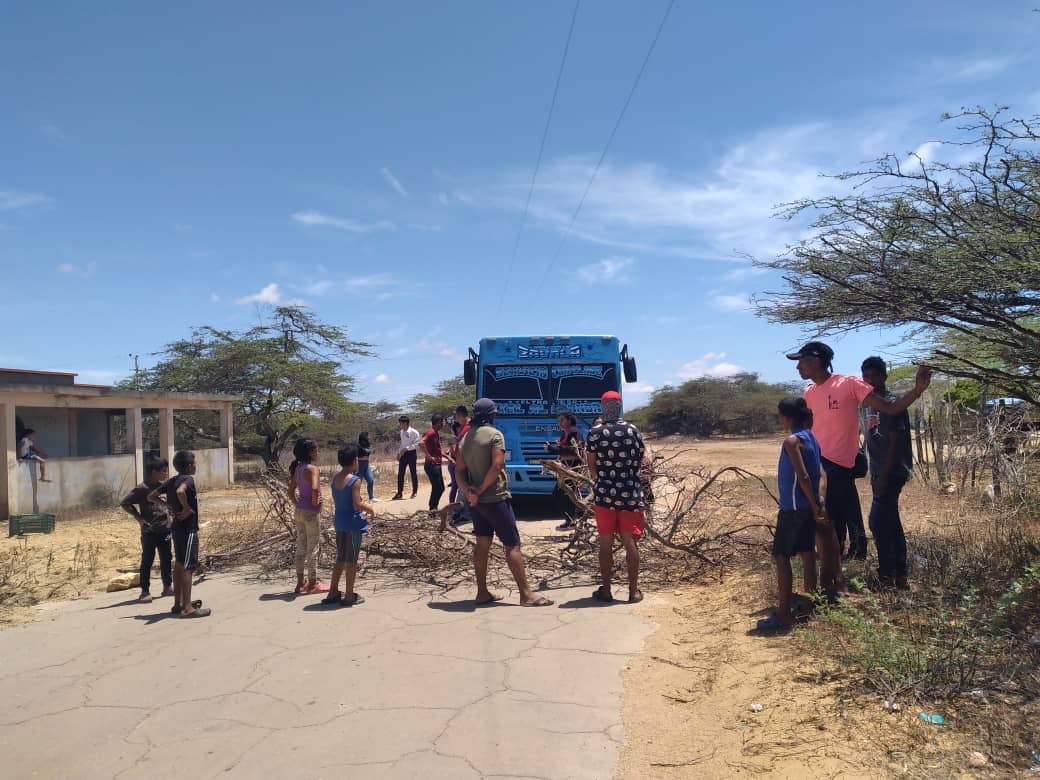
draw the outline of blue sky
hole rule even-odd
[[[258,320],[261,302],[299,301],[377,347],[379,358],[353,364],[360,398],[401,400],[459,372],[465,350],[485,335],[611,333],[628,342],[639,363],[641,380],[628,397],[638,403],[654,388],[700,375],[752,370],[773,381],[797,378],[782,354],[803,339],[798,329],[772,326],[749,311],[747,297],[777,285],[743,258],[773,256],[805,229],[773,218],[774,205],[835,187],[817,174],[845,170],[886,152],[935,154],[942,112],[973,104],[1009,104],[1018,115],[1040,112],[1040,16],[1032,0],[994,5],[972,2],[877,2],[866,4],[675,4],[634,97],[572,230],[564,235],[668,3],[587,1],[580,6],[537,181],[514,263],[510,264],[574,5],[569,2],[316,2],[294,7],[271,3],[5,3],[0,33],[0,256],[9,306],[0,366],[76,371],[84,382],[111,382],[126,375],[132,353],[148,366],[156,350],[201,324],[243,329]],[[894,334],[870,331],[835,339],[838,371],[854,372],[867,353],[906,354]]]

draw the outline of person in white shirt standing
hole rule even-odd
[[[406,469],[410,469],[411,474],[412,490],[411,498],[415,498],[417,494],[418,483],[417,472],[417,448],[421,439],[419,432],[411,426],[409,417],[403,415],[399,418],[400,438],[400,446],[397,454],[398,466],[398,489],[392,500],[403,500],[404,481]]]

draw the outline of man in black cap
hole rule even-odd
[[[476,601],[479,605],[501,600],[502,596],[489,592],[487,585],[488,564],[493,536],[497,535],[504,548],[508,566],[518,586],[522,605],[536,607],[553,605],[552,600],[537,595],[528,584],[524,562],[520,547],[521,542],[510,500],[505,463],[505,440],[503,434],[493,424],[497,409],[492,399],[480,398],[473,406],[472,427],[461,442],[456,462],[456,478],[460,489],[470,505],[476,541],[473,557],[478,589]]]
[[[824,501],[829,520],[836,535],[836,550],[831,552],[825,539],[827,532],[818,533],[818,544],[825,542],[819,553],[824,565],[824,586],[829,577],[840,576],[840,565],[834,553],[839,557],[849,535],[849,558],[865,559],[867,547],[861,507],[853,476],[856,459],[860,451],[859,407],[861,403],[888,415],[896,415],[908,408],[930,385],[931,369],[925,366],[918,367],[913,389],[897,398],[886,398],[879,395],[871,385],[857,377],[832,373],[834,352],[826,343],[812,340],[786,357],[796,361],[799,375],[813,383],[803,393],[813,417],[812,430],[820,444],[822,465],[827,477]]]

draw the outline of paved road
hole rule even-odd
[[[621,720],[621,673],[629,657],[638,652],[652,625],[626,604],[599,606],[589,598],[591,587],[553,592],[556,607],[521,608],[514,593],[501,604],[475,608],[468,592],[431,596],[387,579],[358,584],[369,601],[355,608],[321,608],[317,596],[293,598],[284,592],[290,581],[274,585],[232,573],[208,577],[194,592],[215,610],[211,618],[189,621],[167,617],[170,598],[139,606],[130,591],[49,607],[37,624],[0,631],[0,776],[81,778],[146,777],[331,777],[353,767],[363,778],[611,778],[624,733]]]

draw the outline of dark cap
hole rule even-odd
[[[797,351],[786,355],[787,359],[797,360],[803,357],[815,357],[820,359],[826,364],[830,364],[834,356],[834,351],[827,344],[817,341],[812,341],[805,344]]]
[[[480,398],[473,404],[473,415],[476,417],[489,417],[497,413],[497,408],[493,400],[486,398]]]

